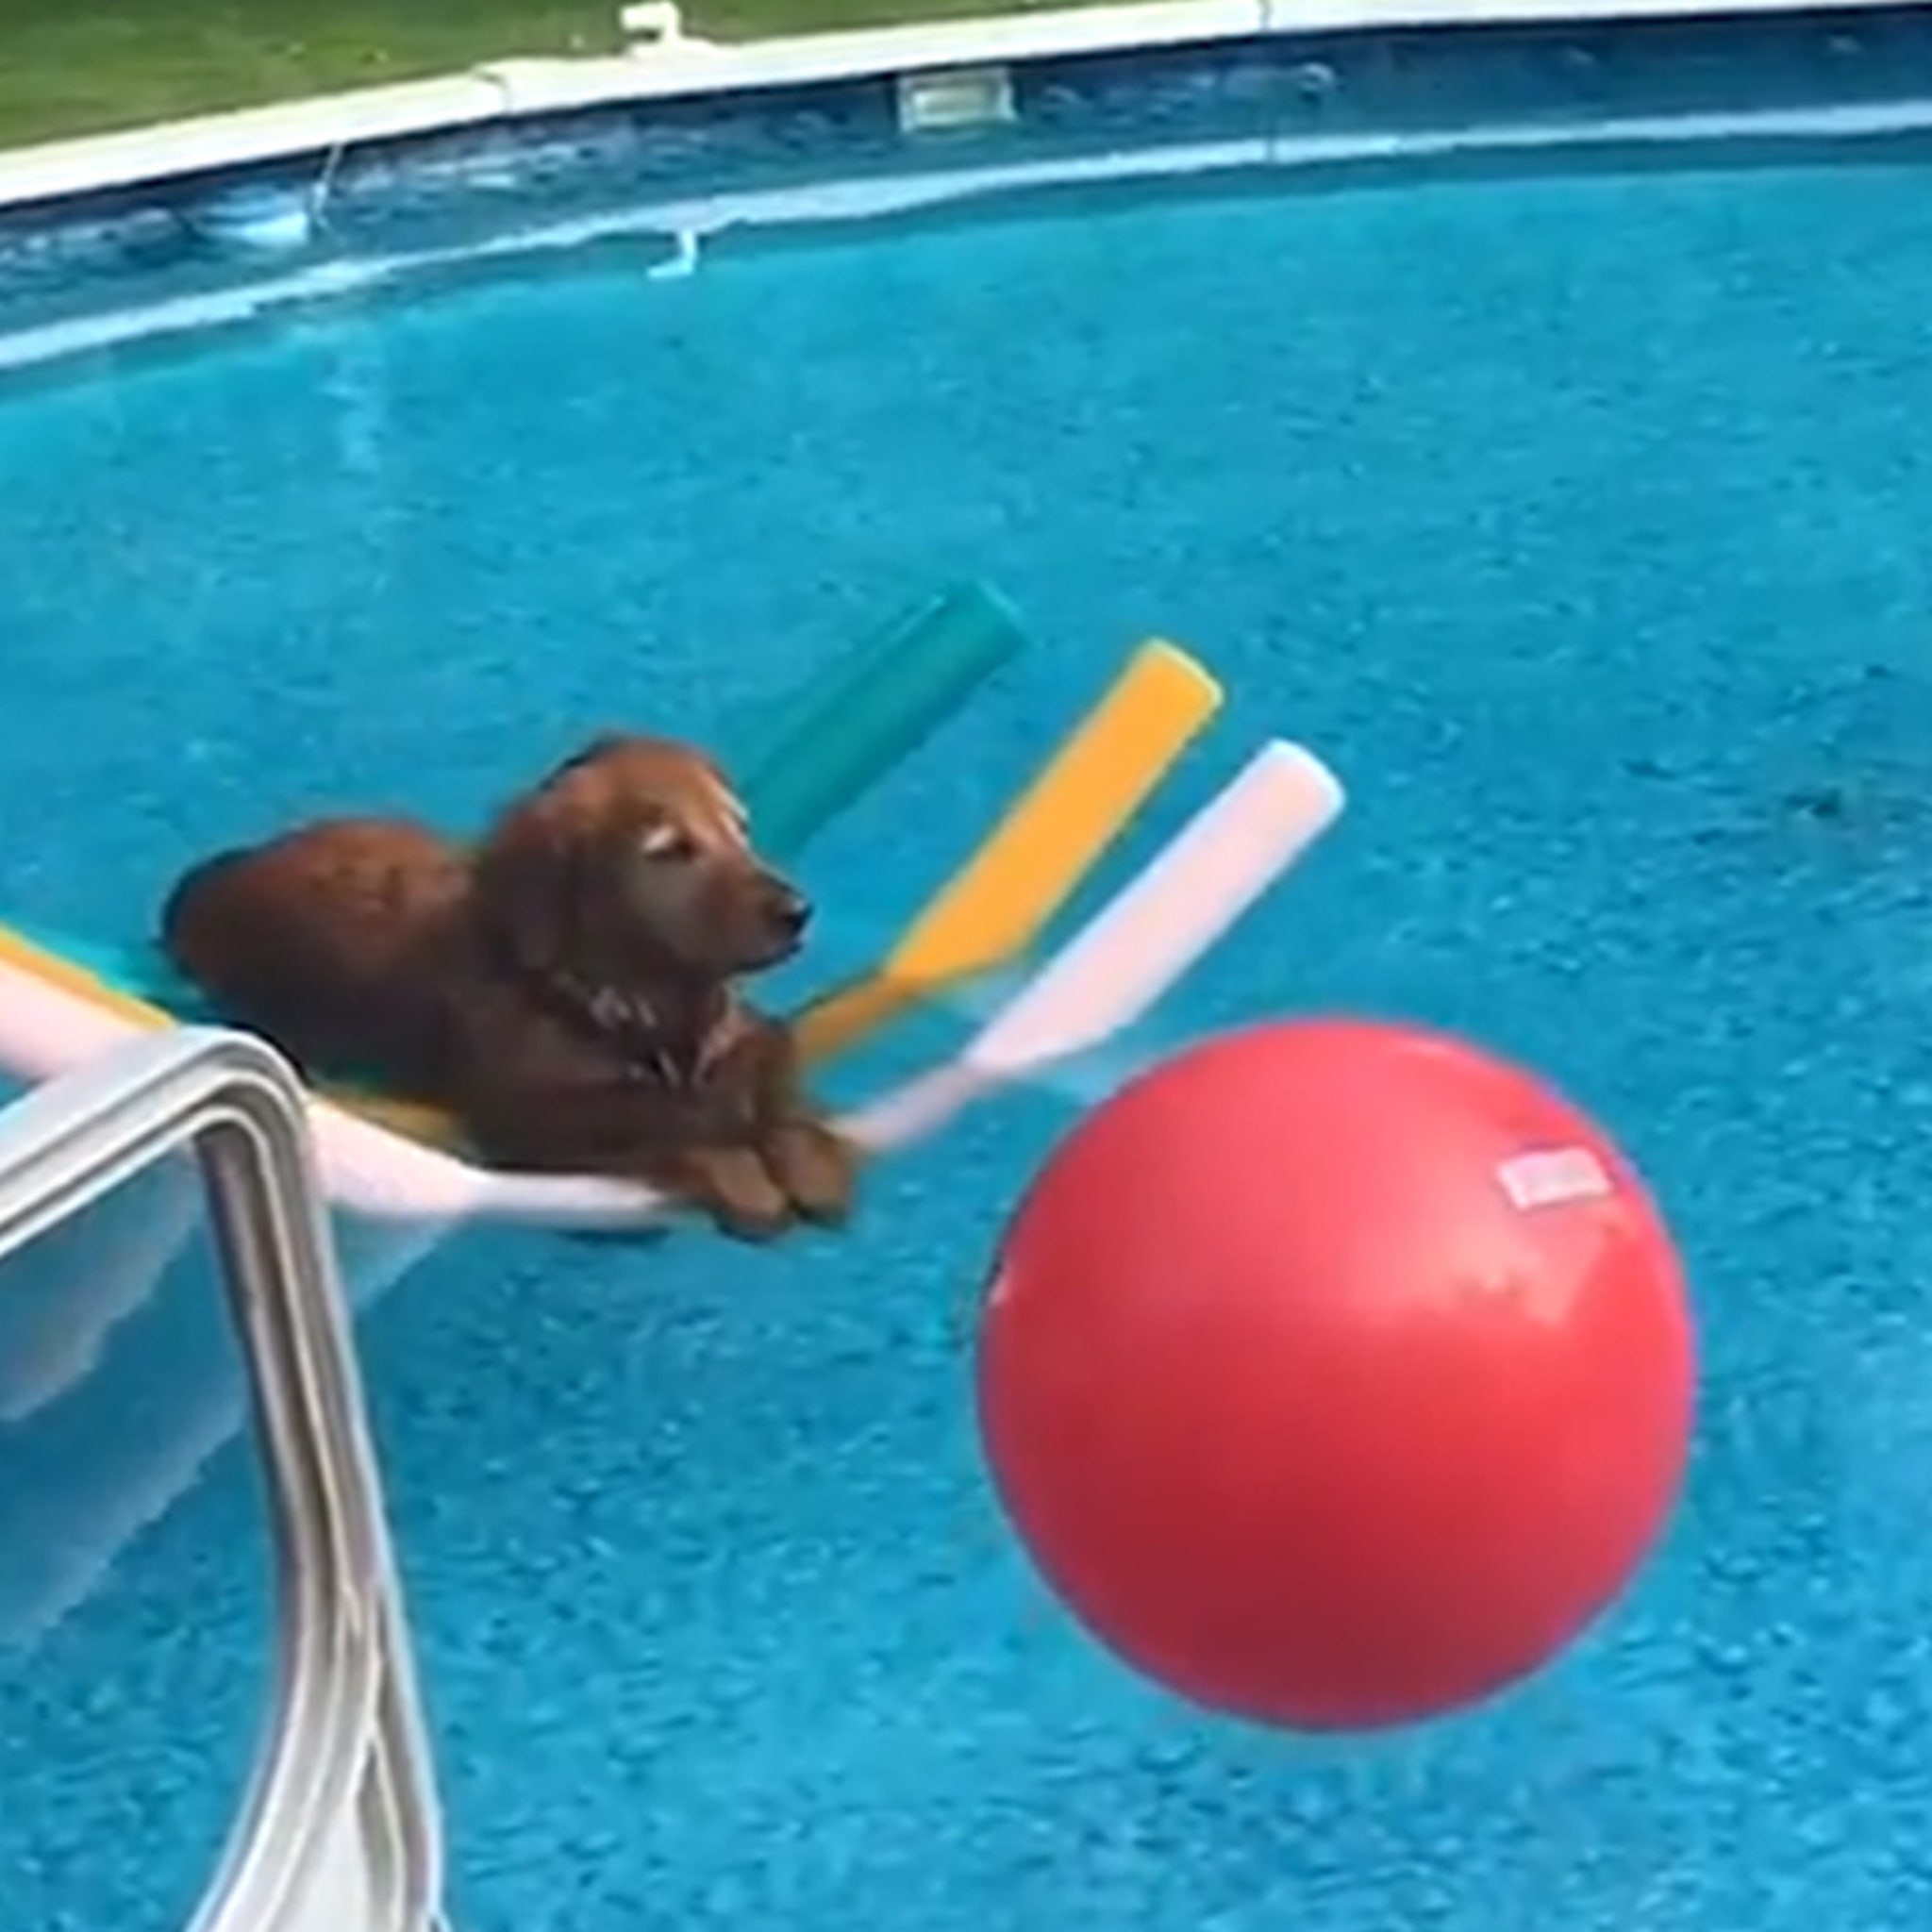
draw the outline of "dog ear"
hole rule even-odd
[[[539,793],[504,813],[477,850],[473,860],[472,881],[485,929],[521,969],[546,975],[567,969],[578,954],[585,908],[585,853],[570,826]]]
[[[605,731],[597,734],[556,767],[543,782],[550,784],[586,767],[597,763],[622,748],[627,741],[625,735],[615,731]]]

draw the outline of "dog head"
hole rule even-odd
[[[719,984],[777,964],[798,950],[812,909],[802,893],[760,858],[751,845],[745,809],[718,766],[702,753],[672,740],[607,736],[578,754],[502,815],[477,853],[474,875],[484,919],[522,969],[588,989],[634,987],[656,979],[689,986]]]

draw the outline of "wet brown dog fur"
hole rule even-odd
[[[658,738],[601,738],[509,807],[474,848],[405,820],[325,820],[195,866],[173,888],[162,917],[162,941],[175,963],[230,1020],[266,1035],[309,1074],[355,1069],[394,1093],[445,1108],[480,1158],[504,1167],[628,1176],[673,1193],[739,1237],[766,1240],[800,1220],[837,1224],[849,1211],[853,1156],[804,1094],[790,1030],[742,1003],[734,982],[795,952],[809,914],[806,901],[755,854],[740,803],[715,764],[688,746]]]

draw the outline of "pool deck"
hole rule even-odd
[[[630,102],[788,88],[827,81],[1091,54],[1306,34],[1568,22],[1601,25],[1625,20],[1895,10],[1897,0],[1149,0],[1149,4],[1105,6],[725,43],[682,36],[643,40],[622,55],[506,60],[439,77],[0,152],[0,209],[19,208],[175,178],[250,167],[361,145]]]

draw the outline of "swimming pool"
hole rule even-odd
[[[691,276],[654,279],[624,238],[402,291],[290,305],[229,334],[106,353],[0,391],[7,628],[0,903],[70,927],[123,929],[183,855],[299,811],[391,798],[457,820],[613,714],[704,735],[935,581],[991,576],[1042,641],[910,774],[843,824],[811,863],[840,952],[889,927],[1136,635],[1178,636],[1225,676],[1242,726],[1196,758],[1158,822],[1197,800],[1267,725],[1319,746],[1352,786],[1350,820],[1191,984],[1144,1048],[1262,1010],[1369,1009],[1461,1027],[1557,1077],[1627,1141],[1675,1221],[1696,1280],[1708,1378],[1693,1485],[1671,1542],[1612,1621],[1557,1670],[1486,1713],[1374,1744],[1288,1742],[1189,1716],[1098,1657],[1043,1600],[993,1516],[975,1458],[965,1370],[978,1274],[1002,1211],[1071,1104],[1032,1093],[879,1174],[861,1233],[753,1257],[698,1240],[644,1251],[505,1234],[451,1241],[367,1308],[360,1330],[450,1814],[457,1924],[475,1932],[764,1922],[1267,1928],[1907,1928],[1924,1918],[1931,1413],[1916,1136],[1927,1121],[1932,755],[1924,155],[1904,139],[1859,158],[1699,150],[1699,167],[1394,169],[1306,192],[1276,176],[1008,199],[975,218],[828,227],[789,245],[724,242]],[[227,1821],[261,1692],[267,1558],[250,1459],[231,1444],[61,1619],[63,1547],[153,1465],[184,1407],[233,1384],[203,1263],[191,1254],[63,1401],[0,1427],[0,1861],[10,1922],[52,1928],[178,1924]],[[31,1267],[0,1316],[0,1368],[12,1374],[178,1200],[167,1174]]]

